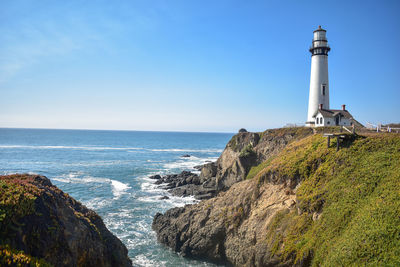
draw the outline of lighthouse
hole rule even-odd
[[[316,31],[315,29],[312,44],[309,50],[311,53],[311,71],[309,95],[308,115],[306,125],[310,127],[343,126],[350,126],[365,127],[354,119],[350,112],[346,109],[346,105],[342,105],[342,109],[330,109],[329,100],[328,60],[328,53],[330,50],[326,36],[326,31],[319,26]]]
[[[308,113],[306,125],[309,126],[315,126],[315,117],[319,109],[321,108],[329,110],[329,90],[328,67],[328,53],[330,50],[326,36],[326,30],[321,28],[321,25],[314,32],[312,44],[309,50],[311,53],[311,70],[310,83],[309,98]]]

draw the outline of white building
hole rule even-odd
[[[342,105],[342,110],[331,110],[329,106],[329,90],[328,67],[328,53],[330,50],[326,36],[326,31],[320,27],[314,31],[314,37],[311,46],[309,50],[312,54],[311,63],[311,70],[310,85],[309,98],[308,113],[306,125],[311,127],[330,126],[335,126],[339,125],[344,126],[351,126],[353,123],[353,118],[349,112],[345,109],[345,105]]]
[[[345,105],[342,105],[342,109],[340,110],[326,109],[322,109],[322,103],[316,114],[314,117],[315,121],[313,126],[317,127],[328,126],[352,126],[353,124],[353,118],[351,114],[345,109]]]

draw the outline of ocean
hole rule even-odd
[[[70,130],[35,129],[16,129],[0,128],[0,174],[25,173],[33,173],[47,176],[56,186],[99,214],[110,231],[114,233],[127,247],[134,266],[215,266],[212,264],[183,258],[157,242],[155,233],[151,229],[153,216],[158,212],[164,212],[171,208],[197,202],[193,197],[182,198],[171,196],[164,190],[153,184],[154,180],[147,178],[155,174],[167,174],[178,173],[184,170],[196,172],[193,167],[217,159],[233,134],[225,133],[156,132],[132,131]],[[162,196],[169,196],[169,199],[161,200]],[[181,157],[188,153],[191,157]]]

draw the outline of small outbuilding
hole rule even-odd
[[[353,124],[353,116],[346,110],[346,106],[342,104],[342,109],[340,110],[328,109],[323,109],[323,107],[321,103],[317,112],[313,117],[315,122],[314,127],[333,126],[352,126]]]

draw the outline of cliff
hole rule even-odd
[[[107,230],[101,218],[94,211],[90,210],[51,184],[50,180],[43,176],[23,174],[0,176],[0,265],[17,266],[132,266],[131,262],[127,255],[127,250],[120,240]]]
[[[200,177],[201,181],[215,181],[216,187],[218,191],[227,189],[238,181],[243,181],[251,168],[265,161],[278,153],[289,143],[309,135],[313,134],[313,130],[310,128],[293,128],[273,129],[260,133],[240,132],[231,139],[216,163],[211,163],[203,168]]]
[[[263,135],[251,133],[240,133],[232,138],[217,163],[216,179],[219,188],[229,188],[215,197],[196,204],[170,210],[163,214],[156,214],[153,223],[153,229],[157,232],[158,240],[184,256],[239,266],[312,266],[385,265],[394,266],[400,263],[400,173],[400,135],[393,135],[346,136],[342,148],[336,153],[335,140],[328,149],[325,138],[319,133],[312,135],[304,129],[278,129]]]

